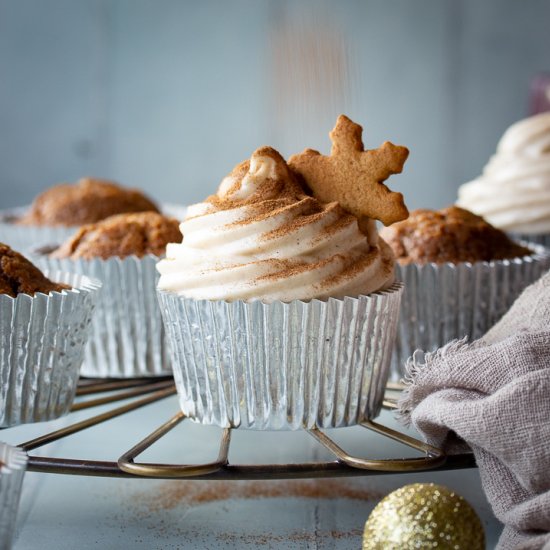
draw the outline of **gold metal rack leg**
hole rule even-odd
[[[28,452],[29,451],[53,442],[103,422],[124,414],[140,407],[176,393],[174,386],[169,388],[156,391],[140,399],[112,410],[71,425],[19,445],[19,447]]]
[[[151,477],[174,478],[190,477],[214,473],[228,464],[228,455],[231,438],[231,430],[227,428],[223,429],[218,456],[216,460],[211,462],[196,465],[190,464],[179,464],[135,463],[134,459],[157,441],[178,424],[187,418],[181,411],[119,458],[118,463],[119,468],[124,471],[135,475]]]
[[[333,453],[336,459],[326,462],[291,463],[287,464],[229,464],[228,457],[232,431],[228,429],[222,431],[218,456],[215,461],[201,464],[151,464],[134,462],[137,457],[185,419],[185,415],[180,411],[115,462],[29,455],[29,471],[63,474],[119,477],[184,478],[219,480],[252,479],[292,479],[376,475],[432,469],[444,470],[476,467],[472,454],[453,455],[446,457],[441,451],[414,438],[372,421],[364,421],[361,426],[408,446],[424,454],[421,458],[388,459],[378,460],[352,456],[342,449],[321,430],[311,430],[307,432]],[[21,444],[21,448],[30,451],[175,394],[172,378],[154,380],[112,381],[83,380],[82,395],[105,392],[110,392],[108,396],[86,401],[79,408],[86,408],[105,404],[114,401],[133,398],[132,402]]]
[[[173,381],[173,376],[165,376],[167,377],[118,379],[98,379],[80,378],[77,389],[76,395],[79,396],[115,391],[123,389],[134,388],[138,386],[146,387],[159,382]]]
[[[104,397],[82,401],[75,403],[71,409],[71,412],[74,412],[123,400],[135,397],[156,391],[171,388],[175,390],[175,386],[173,380],[166,380],[155,383],[150,383],[147,385],[138,385],[125,391],[113,393]]]
[[[361,426],[386,436],[396,441],[421,452],[425,453],[425,456],[417,458],[395,459],[369,459],[350,455],[319,429],[308,430],[309,434],[336,456],[339,461],[354,468],[384,472],[404,472],[430,469],[444,464],[447,456],[441,450],[387,427],[372,421],[364,421]]]

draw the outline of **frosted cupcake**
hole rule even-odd
[[[171,375],[171,370],[164,330],[155,293],[158,276],[155,265],[163,254],[167,243],[181,241],[178,221],[154,212],[115,215],[95,224],[85,225],[72,237],[52,252],[43,254],[37,260],[40,265],[53,269],[68,270],[97,278],[104,283],[93,324],[90,342],[86,350],[82,372],[83,376],[119,378],[144,377]]]
[[[417,350],[432,351],[455,339],[466,337],[473,340],[481,336],[502,317],[525,287],[535,281],[550,265],[550,254],[542,246],[527,247],[513,241],[503,232],[495,228],[479,216],[458,207],[454,206],[437,211],[422,209],[413,211],[408,219],[380,231],[392,248],[397,258],[396,275],[405,287],[391,373],[396,380],[405,374],[405,362]]]
[[[42,272],[24,257],[0,242],[0,374],[2,382],[0,386],[0,428],[18,424],[49,420],[67,414],[73,402],[86,343],[89,335],[91,318],[101,284],[86,277],[59,272]]]
[[[513,124],[504,134],[498,144],[496,153],[484,168],[481,176],[459,188],[457,204],[485,218],[496,227],[525,240],[550,246],[550,111],[536,115]]]
[[[173,367],[182,410],[193,419],[208,424],[255,429],[292,429],[351,425],[378,414],[386,381],[399,306],[400,286],[393,283],[393,253],[378,236],[374,224],[362,219],[366,232],[360,231],[358,218],[336,202],[322,202],[309,192],[316,184],[304,182],[304,174],[292,169],[273,148],[263,147],[255,151],[249,160],[238,165],[221,183],[216,194],[188,208],[187,219],[179,226],[185,237],[181,244],[168,244],[166,258],[159,263],[159,300],[172,351]],[[331,134],[360,128],[346,118]]]
[[[59,243],[72,235],[82,225],[94,223],[116,214],[149,211],[159,212],[157,206],[139,190],[123,187],[111,181],[89,178],[83,178],[74,184],[59,184],[48,189],[36,197],[31,206],[0,212],[0,240],[22,250],[29,249],[39,243]]]

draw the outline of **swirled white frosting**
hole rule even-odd
[[[369,224],[368,236],[359,229],[357,218],[347,213],[336,203],[323,204],[305,193],[282,157],[273,149],[265,147],[255,151],[250,160],[239,165],[221,183],[217,193],[201,203],[189,207],[186,218],[180,226],[184,239],[181,244],[168,244],[165,259],[159,262],[158,269],[161,275],[158,287],[193,299],[261,301],[265,302],[320,299],[366,294],[389,287],[393,281],[394,258],[390,248],[377,234],[374,222]]]
[[[496,153],[485,167],[481,176],[459,188],[457,204],[484,217],[496,227],[513,232],[531,234],[550,232],[550,111],[517,122],[506,131],[498,144]]]

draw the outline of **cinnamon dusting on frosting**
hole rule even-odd
[[[290,260],[268,260],[274,271],[270,273],[260,276],[255,279],[256,282],[264,281],[285,279],[299,275],[313,269],[318,269],[326,265],[330,262],[330,258],[313,263],[297,262]]]
[[[306,203],[311,211],[317,207],[317,201],[309,197],[305,197],[301,201],[282,199],[270,199],[246,206],[246,218],[240,219],[227,226],[234,226],[245,225],[263,221],[282,213],[299,208],[303,208]]]
[[[334,235],[347,226],[353,223],[357,223],[356,219],[353,215],[349,214],[342,209],[341,208],[338,203],[329,203],[327,206],[327,210],[334,208],[334,210],[338,210],[339,215],[335,221],[323,227],[317,236],[313,241],[315,243],[329,236]],[[360,229],[359,224],[358,227]]]
[[[287,235],[303,227],[321,220],[325,214],[325,210],[318,202],[309,197],[297,203],[295,203],[279,210],[278,213],[285,211],[291,214],[294,209],[296,212],[296,217],[288,223],[280,226],[273,230],[262,234],[261,238],[266,240],[276,238]]]
[[[393,281],[393,257],[388,245],[378,240],[375,226],[363,220],[369,231],[363,234],[356,217],[343,209],[338,202],[323,203],[309,193],[298,175],[291,170],[279,153],[268,147],[263,147],[254,152],[250,160],[237,165],[221,183],[217,192],[202,203],[189,207],[189,215],[180,227],[186,239],[180,244],[169,244],[166,259],[157,264],[161,276],[159,288],[176,292],[191,298],[200,299],[283,301],[321,299],[368,294],[390,286]]]
[[[242,206],[256,205],[272,199],[294,202],[307,196],[294,174],[290,169],[281,155],[273,148],[265,146],[255,150],[251,160],[247,160],[237,165],[229,175],[224,179],[217,194],[209,196],[205,201],[213,206],[218,210],[227,210]],[[260,160],[265,158],[273,160],[273,174],[259,183],[251,194],[243,198],[237,194],[242,188],[245,178],[250,175],[254,178],[254,173],[250,173],[253,160]],[[232,182],[229,187],[225,188],[224,181]]]
[[[345,266],[343,270],[336,274],[323,280],[321,284],[321,288],[326,289],[339,286],[346,281],[354,279],[370,265],[375,261],[379,252],[377,248],[373,248],[366,254],[355,258],[350,263],[349,259],[341,258]],[[393,263],[390,264],[389,258],[382,258],[382,263],[386,265],[391,271],[393,268]]]
[[[319,284],[319,288],[326,289],[338,285],[347,280],[353,279],[375,260],[377,253],[377,249],[373,249],[364,255],[352,258],[339,254],[329,258],[312,263],[298,263],[290,261],[270,261],[276,271],[265,275],[260,276],[255,280],[259,281],[284,279],[299,275],[310,270],[320,269],[337,260],[344,268],[336,274],[326,278]]]

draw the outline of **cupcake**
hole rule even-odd
[[[174,376],[183,413],[199,422],[226,427],[254,429],[293,429],[352,425],[379,413],[386,381],[396,325],[401,288],[394,283],[392,250],[378,237],[375,224],[376,216],[401,218],[408,215],[400,194],[391,192],[374,178],[361,187],[363,194],[382,185],[379,214],[372,208],[368,219],[363,209],[355,215],[337,201],[321,201],[314,190],[324,186],[320,179],[307,169],[309,157],[312,165],[336,158],[347,168],[352,161],[346,158],[348,140],[352,157],[390,162],[385,177],[400,171],[408,150],[387,144],[374,151],[365,151],[357,145],[362,128],[341,116],[331,135],[334,144],[342,143],[342,155],[323,156],[309,150],[292,158],[290,165],[271,147],[261,147],[223,179],[216,194],[188,208],[187,217],[180,226],[185,237],[182,243],[167,245],[166,258],[159,262],[159,301],[172,352]],[[339,189],[340,178],[349,178],[349,173],[334,168],[326,184]],[[358,160],[355,180],[366,174]],[[372,206],[378,199],[372,191],[373,201],[357,199]],[[321,170],[326,178],[331,170]]]
[[[550,265],[550,253],[540,246],[516,243],[481,217],[459,207],[453,206],[437,211],[422,209],[413,211],[408,219],[382,230],[381,235],[393,249],[397,260],[396,273],[405,286],[392,366],[392,376],[396,380],[405,374],[405,362],[417,349],[432,351],[457,338],[477,339],[502,317],[525,287],[537,279]]]
[[[497,151],[485,167],[481,176],[459,188],[457,204],[482,216],[496,227],[524,240],[550,246],[550,112],[545,112],[520,121],[514,124],[505,132],[497,146]]]
[[[47,248],[37,261],[51,269],[67,270],[95,277],[104,283],[93,324],[90,342],[86,350],[84,363],[81,371],[83,376],[122,378],[170,375],[171,371],[164,331],[155,294],[155,289],[158,276],[155,265],[164,253],[167,242],[178,242],[182,239],[178,221],[154,212],[115,215],[96,223],[83,226],[75,235],[53,251]]]
[[[21,248],[29,248],[40,242],[59,243],[73,234],[77,228],[85,224],[94,223],[116,214],[150,211],[158,212],[157,206],[138,190],[125,188],[109,181],[90,178],[83,178],[75,184],[59,184],[45,191],[37,197],[29,208],[21,208],[3,213],[0,225],[0,238],[12,245]]]
[[[49,420],[61,416],[69,411],[74,398],[85,346],[89,335],[91,319],[100,286],[99,282],[81,276],[59,272],[43,273],[23,256],[0,242],[0,336],[2,343],[0,347],[0,367],[2,383],[0,387],[0,428],[18,424]]]
[[[0,443],[0,548],[8,550],[12,548],[12,544],[20,498],[23,480],[26,469],[28,459],[26,453],[19,448],[8,445],[4,443]]]

